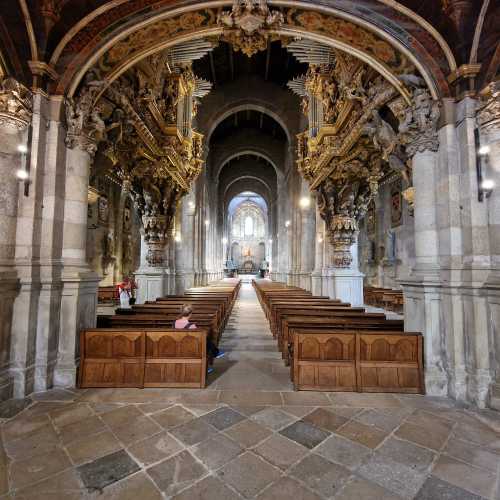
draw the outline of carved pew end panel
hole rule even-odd
[[[81,332],[81,361],[79,375],[79,388],[112,387],[171,387],[204,388],[206,384],[206,373],[207,365],[206,344],[207,334],[206,330],[191,330],[187,332],[172,329],[142,330],[97,329]]]
[[[339,332],[297,329],[293,335],[293,358],[291,370],[295,390],[385,392],[419,394],[425,394],[423,363],[423,345],[421,333],[372,332]]]
[[[298,354],[297,362],[293,363],[293,372],[294,386],[296,390],[350,391],[356,391],[355,342],[355,335],[351,333],[333,333],[317,336],[306,334],[295,334],[295,348]]]

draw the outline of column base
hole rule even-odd
[[[170,284],[171,274],[170,269],[162,268],[145,267],[137,270],[134,274],[137,286],[136,297],[138,304],[143,304],[147,301],[154,301],[158,298],[163,297],[172,292]]]
[[[355,307],[363,305],[363,282],[364,274],[356,270],[333,268],[328,270],[327,274],[328,288],[328,294],[330,298],[340,300],[349,303]]]
[[[68,269],[61,278],[62,286],[59,333],[59,340],[57,360],[53,374],[53,385],[60,387],[75,387],[77,370],[80,356],[80,331],[90,328],[95,328],[97,308],[97,291],[100,278],[96,273],[86,270],[78,270],[72,271]]]

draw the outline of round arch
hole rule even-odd
[[[242,100],[241,104],[231,104],[229,109],[222,109],[218,111],[208,129],[206,132],[206,139],[209,144],[211,136],[219,124],[230,116],[242,111],[256,111],[265,114],[277,122],[286,134],[288,143],[292,143],[292,136],[282,117],[278,113],[269,108],[269,103],[263,101],[259,103],[251,100]]]
[[[457,66],[446,42],[416,14],[403,9],[397,2],[393,2],[384,16],[370,14],[371,9],[360,10],[353,6],[346,6],[342,9],[292,0],[274,0],[273,4],[289,10],[300,9],[307,14],[328,16],[331,28],[325,29],[326,23],[294,23],[292,18],[288,19],[285,27],[274,32],[278,36],[296,36],[316,40],[354,55],[365,62],[388,80],[408,100],[408,92],[398,78],[394,68],[389,65],[380,54],[373,53],[374,43],[362,42],[362,32],[368,33],[366,37],[381,40],[396,53],[402,54],[420,71],[434,98],[449,96],[451,90],[445,76]],[[73,95],[86,71],[96,64],[98,60],[112,49],[124,56],[116,65],[109,67],[105,77],[109,83],[141,59],[175,44],[190,39],[220,35],[222,31],[216,20],[216,9],[222,5],[230,5],[229,1],[211,1],[203,3],[203,11],[198,4],[179,7],[166,6],[138,22],[132,23],[125,29],[111,31],[105,40],[96,36],[85,49],[85,58],[76,56],[68,65],[63,47],[59,52],[55,63],[65,61],[60,71],[62,76],[56,87],[56,93]],[[144,43],[144,33],[153,33],[156,23],[163,23],[169,33],[151,38],[151,43],[140,45],[138,50],[118,50],[114,44],[131,45],[126,39],[129,35]],[[358,32],[358,37],[352,42],[340,39],[342,35],[334,26],[340,20],[350,23]],[[435,52],[430,51],[421,44],[418,36],[424,30]],[[405,17],[404,28],[400,25],[394,30],[397,15]],[[179,26],[173,19],[176,15],[181,22]]]

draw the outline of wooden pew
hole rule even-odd
[[[206,330],[201,329],[191,330],[179,330],[163,328],[134,329],[130,328],[93,329],[81,331],[80,342],[79,388],[97,387],[206,387]]]
[[[298,311],[286,313],[281,316],[281,351],[286,364],[290,361],[289,348],[293,343],[293,339],[290,333],[291,330],[298,327],[325,328],[347,328],[352,327],[368,329],[384,329],[394,331],[403,331],[404,327],[403,321],[399,320],[387,320],[385,315],[377,313],[367,313],[352,311],[348,309],[342,310],[326,310],[320,311],[316,310],[310,311],[311,315]]]
[[[323,331],[304,329],[299,328],[293,331],[294,344],[293,381],[295,390],[338,391],[417,393],[425,394],[423,364],[423,342],[421,333],[403,333],[387,331],[343,330],[332,329]]]

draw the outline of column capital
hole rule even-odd
[[[27,127],[31,121],[33,110],[32,100],[33,96],[30,90],[13,78],[7,77],[0,82],[0,129],[4,130],[8,133],[15,133],[23,131]]]
[[[407,153],[411,158],[417,153],[426,151],[427,150],[435,152],[439,149],[439,141],[437,132],[437,128],[439,120],[441,103],[433,99],[428,90],[421,88],[417,88],[413,90],[412,104],[403,111],[399,127],[399,131],[401,144],[405,147]]]
[[[481,93],[481,99],[477,115],[477,122],[482,132],[489,132],[495,130],[500,131],[500,82],[496,81],[489,84]]]

